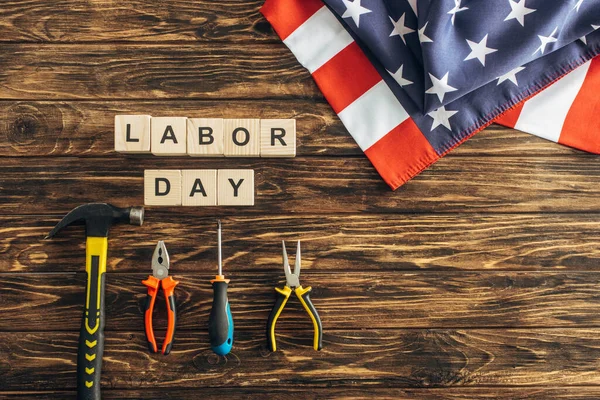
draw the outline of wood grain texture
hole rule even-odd
[[[299,387],[310,385],[316,389],[322,387],[346,387],[363,384],[374,387],[419,388],[426,387],[572,385],[599,386],[598,360],[600,356],[597,341],[599,329],[481,330],[371,330],[366,331],[346,330],[325,332],[323,351],[313,351],[308,337],[300,337],[293,331],[283,332],[279,335],[282,350],[272,354],[267,351],[263,331],[237,331],[235,351],[223,359],[214,355],[207,346],[208,334],[202,331],[179,333],[169,357],[148,354],[143,334],[140,330],[107,334],[102,379],[103,388],[118,389],[220,387]],[[1,366],[4,380],[3,390],[73,389],[75,370],[75,353],[77,338],[76,332],[52,332],[48,333],[5,333],[0,338],[0,346],[16,355]],[[18,374],[22,370],[32,371],[27,374]],[[46,354],[43,359],[36,357],[40,353]]]
[[[133,45],[120,45],[117,51],[114,45],[100,44],[81,45],[29,44],[5,44],[0,62],[0,99],[178,99],[228,99],[235,98],[258,99],[267,97],[286,98],[299,96],[318,99],[323,98],[307,70],[302,67],[283,43],[256,46],[205,44],[181,44],[176,46],[163,44]]]
[[[253,116],[260,118],[295,118],[297,122],[297,152],[298,156],[315,155],[337,155],[341,156],[362,155],[361,151],[325,101],[310,101],[298,99],[285,100],[229,100],[225,102],[209,100],[111,101],[0,101],[0,157],[39,156],[71,156],[86,157],[91,156],[114,157],[112,137],[114,128],[114,115],[142,113],[171,116],[238,118]],[[579,151],[521,132],[493,125],[452,151],[452,156],[468,155],[489,157],[495,155],[505,156],[526,155],[540,157],[583,154]]]
[[[56,4],[42,0],[4,2],[0,10],[0,42],[21,42],[84,43],[101,41],[106,42],[130,42],[134,43],[171,41],[184,42],[215,42],[278,43],[278,38],[273,32],[270,26],[258,12],[263,0],[228,1],[218,0],[164,0],[158,3],[135,0],[130,0],[115,2],[108,0],[68,0],[60,2],[60,13],[56,9]]]
[[[83,228],[70,228],[50,242],[41,240],[68,210],[87,201],[109,201],[121,206],[143,204],[143,169],[200,169],[243,168],[256,170],[256,207],[240,209],[148,207],[144,227],[120,225],[110,231],[107,284],[107,338],[102,387],[104,399],[194,399],[198,398],[289,399],[346,398],[489,400],[600,399],[599,337],[600,259],[600,164],[597,157],[493,124],[395,193],[388,190],[324,99],[307,71],[301,67],[258,12],[263,0],[165,0],[160,2],[95,0],[5,1],[0,5],[0,277],[0,398],[66,399],[74,397],[76,346],[85,288]],[[298,158],[289,160],[233,160],[123,156],[112,149],[115,114],[228,118],[296,118]],[[150,259],[157,240],[166,240],[172,260],[171,274],[181,281],[176,292],[180,324],[171,356],[148,355],[142,329],[145,290],[140,281],[150,273]],[[324,322],[324,351],[311,350],[312,326],[297,300],[290,301],[277,327],[281,352],[266,352],[264,326],[274,300],[273,287],[284,282],[279,241],[303,241],[303,284],[314,286],[313,300]],[[207,322],[212,293],[208,282],[216,271],[215,218],[223,218],[225,272],[232,280],[229,293],[237,329],[234,353],[225,361],[208,351]],[[167,326],[161,306],[155,318],[157,328]]]
[[[419,176],[394,192],[384,183],[366,158],[336,158],[250,159],[228,160],[229,169],[255,169],[256,195],[255,206],[247,209],[247,214],[355,213],[464,212],[600,212],[600,164],[595,156],[565,156],[541,159],[522,157],[445,157]],[[0,213],[39,214],[40,204],[44,204],[44,212],[63,214],[80,204],[99,200],[97,192],[103,193],[101,197],[121,206],[143,204],[143,169],[180,169],[182,161],[178,158],[122,156],[108,163],[103,158],[89,159],[83,164],[78,158],[39,158],[33,163],[15,163],[9,158],[0,158],[0,167],[3,171],[2,190],[0,194]],[[220,160],[186,157],[185,164],[188,169],[218,169],[221,164]],[[202,209],[195,212],[195,216],[214,216],[214,210]],[[182,211],[175,208],[160,208],[176,213]],[[218,210],[226,215],[227,209]]]
[[[388,400],[405,400],[409,399],[426,400],[538,400],[543,399],[566,400],[578,400],[595,399],[600,397],[600,388],[587,386],[552,387],[546,386],[516,387],[452,387],[430,388],[412,388],[378,387],[370,384],[367,388],[356,385],[335,388],[305,385],[280,385],[268,387],[247,387],[241,388],[231,387],[227,388],[227,393],[232,397],[248,400],[261,400],[267,398],[275,400],[294,400],[339,399],[362,400],[374,398]],[[222,400],[223,396],[223,389],[218,387],[214,388],[200,387],[183,389],[170,387],[166,389],[145,388],[141,389],[103,389],[102,394],[104,399],[138,399],[155,400],[196,398]],[[41,400],[62,400],[75,397],[75,391],[62,390],[58,391],[35,391],[20,390],[13,392],[0,392],[0,399],[28,399],[34,397]]]
[[[403,272],[353,273],[338,272],[334,275],[315,271],[307,267],[303,273],[302,285],[314,287],[311,296],[323,322],[323,330],[342,329],[469,327],[553,327],[600,326],[597,301],[600,294],[600,273],[546,273],[454,272],[410,273]],[[0,274],[0,285],[12,288],[3,294],[4,309],[0,309],[0,319],[7,322],[0,331],[45,331],[78,330],[85,297],[85,272],[74,274]],[[275,300],[274,286],[282,287],[285,280],[280,262],[251,273],[239,273],[232,268],[225,267],[226,276],[232,280],[228,292],[236,329],[262,329]],[[137,274],[109,274],[106,278],[106,331],[136,330],[141,327],[146,293],[140,282],[150,274],[150,263],[146,263]],[[171,273],[180,283],[177,288],[178,330],[206,330],[212,299],[212,289],[209,283],[216,268],[213,260],[212,268],[199,266],[193,274],[177,273],[175,264]],[[290,301],[278,323],[278,329],[304,328],[311,331],[312,325],[298,301]]]
[[[597,271],[600,264],[600,221],[595,215],[583,214],[395,215],[361,215],[235,216],[223,218],[223,255],[225,265],[237,272],[253,271],[281,265],[281,240],[303,242],[303,266],[315,271],[335,273],[339,272],[445,270],[534,271]],[[113,227],[110,234],[107,267],[108,272],[141,272],[151,259],[156,240],[166,239],[173,264],[173,273],[191,273],[198,270],[209,271],[217,258],[214,217],[195,217],[192,224],[187,209],[177,213],[148,212],[143,227],[120,225]],[[61,217],[19,216],[0,216],[0,272],[83,272],[84,232],[80,226],[67,229],[51,241],[41,241]]]

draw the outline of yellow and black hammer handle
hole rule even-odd
[[[101,399],[100,383],[103,351],[104,347],[104,334],[105,318],[104,305],[105,277],[107,254],[107,237],[87,237],[86,244],[86,263],[87,283],[84,315],[80,332],[77,365],[77,400],[97,400]]]

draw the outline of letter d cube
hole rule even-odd
[[[182,183],[180,170],[144,170],[144,204],[150,206],[154,205],[169,206],[174,206],[181,205],[181,191]]]

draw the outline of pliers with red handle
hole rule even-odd
[[[159,241],[155,249],[152,260],[152,268],[153,274],[149,276],[147,280],[141,281],[148,289],[147,294],[145,316],[145,331],[150,352],[157,353],[158,349],[153,329],[153,310],[159,287],[162,286],[163,292],[167,307],[168,317],[168,324],[166,336],[162,348],[162,354],[166,355],[169,354],[172,348],[175,331],[176,321],[176,309],[174,293],[174,288],[179,282],[168,276],[169,268],[169,256],[163,241]]]

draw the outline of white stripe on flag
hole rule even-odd
[[[365,151],[409,117],[408,113],[404,109],[385,82],[381,81],[370,89],[339,113],[338,116],[363,151]]]
[[[588,71],[591,61],[588,61],[552,85],[525,102],[517,122],[515,128],[555,142],[559,141],[563,125],[571,106],[582,86]]]
[[[312,73],[328,61],[339,52],[353,42],[353,39],[327,7],[323,6],[283,41],[294,54],[300,63]]]

